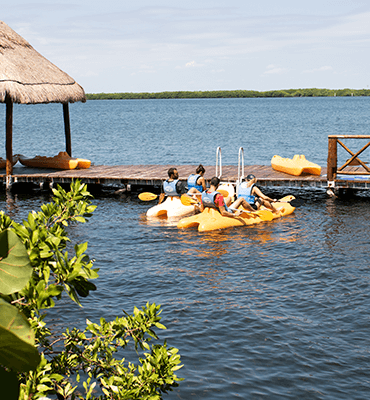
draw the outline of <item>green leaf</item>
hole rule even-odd
[[[82,255],[87,249],[88,245],[88,242],[83,242],[85,243],[77,244],[76,243],[75,248],[76,256],[78,257]]]
[[[47,292],[48,296],[57,296],[61,294],[63,290],[63,286],[59,285],[52,285],[48,287]]]
[[[39,384],[38,386],[37,384],[37,390],[40,392],[45,392],[52,389],[53,387],[52,385],[48,386],[43,384]]]
[[[19,312],[17,308],[0,299],[0,364],[20,372],[31,370],[36,368],[40,361],[40,357],[38,352],[34,345],[34,334],[26,318]]]
[[[156,322],[155,325],[157,328],[162,329],[167,329],[164,325],[158,322]]]
[[[148,350],[150,350],[150,347],[148,343],[146,342],[144,342],[142,343],[144,348]]]
[[[0,326],[10,331],[24,341],[30,344],[34,345],[34,338],[33,331],[29,328],[29,323],[25,316],[14,306],[2,299],[0,299]]]
[[[0,233],[0,292],[4,294],[10,294],[19,291],[27,284],[31,277],[32,271],[29,258],[25,247],[22,242],[14,232],[9,229],[7,229]]]

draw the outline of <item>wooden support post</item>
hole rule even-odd
[[[13,165],[12,161],[13,157],[12,150],[12,136],[13,114],[13,103],[10,97],[6,95],[6,188],[10,190],[11,182],[11,178],[13,171]]]
[[[333,136],[329,136],[328,139],[328,148],[327,169],[327,177],[328,181],[332,181],[336,178],[337,170],[337,137]]]
[[[64,122],[65,130],[66,148],[66,152],[70,155],[68,156],[72,156],[71,141],[71,132],[70,125],[69,110],[68,103],[63,103],[63,108]]]

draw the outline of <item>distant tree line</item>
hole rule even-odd
[[[370,96],[370,89],[348,89],[350,88],[336,90],[332,89],[326,89],[309,88],[305,89],[272,90],[263,92],[250,90],[228,90],[206,91],[170,91],[151,93],[144,92],[142,93],[91,93],[86,94],[86,99],[91,100],[118,99],[180,99],[203,98],[263,98],[286,97],[328,97],[359,96]]]

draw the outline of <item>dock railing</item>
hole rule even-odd
[[[215,176],[217,176],[220,180],[222,176],[222,160],[221,147],[217,147],[216,152],[216,161]]]
[[[338,174],[345,175],[369,175],[369,181],[370,179],[370,168],[366,164],[368,163],[358,158],[370,145],[370,135],[328,135],[328,147],[327,172],[328,186],[332,186],[337,177]],[[351,150],[343,143],[343,139],[367,139],[368,143],[356,152]],[[349,153],[350,158],[346,160],[344,164],[338,167],[338,144],[347,152],[345,154]],[[354,166],[359,168],[350,168]]]

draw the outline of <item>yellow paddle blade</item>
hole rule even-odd
[[[198,201],[197,201],[185,194],[183,194],[180,199],[182,204],[186,206],[188,206],[198,204]]]
[[[143,192],[138,195],[139,199],[143,201],[150,201],[155,199],[159,196],[153,193],[147,192]]]
[[[227,197],[229,196],[229,192],[226,190],[217,190],[217,192],[221,194],[223,197]]]
[[[254,218],[258,217],[255,213],[248,211],[243,211],[239,216],[239,217],[246,218]]]
[[[271,211],[267,210],[259,210],[255,212],[263,221],[269,221],[273,220],[273,213]]]
[[[243,211],[241,215],[240,216],[245,218],[248,217],[259,217],[261,220],[266,221],[271,221],[273,218],[273,214],[271,211],[267,210],[250,211],[246,210],[243,209]],[[235,211],[240,211],[241,209],[239,209]]]

